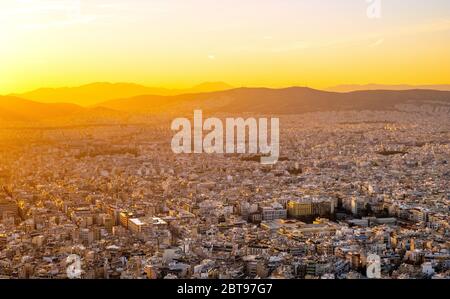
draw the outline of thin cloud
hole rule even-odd
[[[21,29],[36,30],[77,25],[78,24],[86,24],[91,23],[98,19],[100,15],[88,14],[82,14],[81,0],[17,0],[13,3],[8,5],[4,5],[0,11],[0,18],[3,24]]]

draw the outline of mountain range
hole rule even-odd
[[[205,111],[231,113],[247,113],[294,114],[319,111],[357,110],[394,110],[396,105],[410,103],[418,105],[427,104],[435,104],[450,105],[450,91],[418,90],[394,91],[385,90],[365,91],[358,91],[346,93],[329,92],[302,87],[292,87],[281,89],[257,88],[240,88],[217,92],[164,97],[162,96],[145,95],[131,98],[111,100],[98,104],[99,106],[116,110],[134,113],[139,112],[163,112],[176,111],[181,112],[201,109]]]
[[[234,87],[222,82],[209,82],[203,83],[188,89],[171,89],[148,87],[142,85],[131,83],[118,83],[98,82],[75,87],[51,88],[43,88],[20,94],[11,94],[13,96],[44,103],[71,103],[83,106],[91,106],[108,100],[131,97],[146,94],[169,96],[192,93],[201,93],[231,89]]]
[[[144,95],[108,100],[89,107],[84,107],[69,103],[42,103],[10,96],[0,97],[0,120],[7,121],[38,121],[59,118],[73,118],[95,119],[97,115],[110,116],[137,114],[178,114],[191,113],[197,108],[210,113],[227,113],[231,114],[248,113],[277,115],[284,114],[297,114],[320,111],[365,110],[395,110],[400,104],[427,105],[444,107],[445,111],[450,111],[450,91],[422,90],[407,90],[403,91],[381,90],[358,91],[343,93],[324,91],[303,87],[292,87],[281,89],[257,88],[239,88],[221,91],[175,95],[177,96]]]
[[[345,85],[340,85],[332,87],[326,89],[327,91],[340,92],[365,91],[363,90],[401,90],[422,89],[435,90],[446,91],[450,91],[450,84],[432,85],[395,85],[373,84],[360,85],[350,84]]]
[[[0,120],[7,121],[16,121],[23,122],[36,121],[44,119],[50,119],[59,117],[63,117],[82,112],[85,108],[74,104],[60,103],[54,103],[50,104],[33,101],[11,96],[0,96]]]

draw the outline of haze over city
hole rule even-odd
[[[199,0],[9,0],[0,2],[0,279],[252,279],[258,282],[252,293],[265,295],[272,287],[261,283],[259,279],[411,279],[430,280],[450,278],[450,171],[450,1],[350,0],[231,0],[221,1]],[[184,281],[180,293],[196,292],[193,285]],[[198,292],[212,292],[207,280]],[[112,290],[131,290],[114,286]]]

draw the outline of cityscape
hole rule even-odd
[[[381,278],[402,279],[449,278],[449,156],[449,119],[446,113],[426,116],[421,112],[319,112],[281,117],[281,159],[276,165],[261,165],[253,155],[175,154],[170,149],[171,131],[155,124],[94,126],[53,129],[22,129],[23,143],[2,147],[1,176],[2,180],[0,240],[0,274],[2,278],[67,278],[68,256],[78,255],[81,263],[80,278],[102,279],[213,278],[355,279],[366,278],[367,256],[377,254],[381,259]]]
[[[295,287],[303,291],[300,280],[319,290],[327,281],[450,280],[450,1],[320,0],[248,0],[244,1],[176,0],[29,0],[0,2],[0,278],[12,283],[21,280],[56,280],[74,284],[78,280],[158,280],[157,287],[164,288],[164,282],[175,281],[179,294],[213,294],[221,291],[207,281],[238,281],[239,285],[224,282],[223,294],[267,294],[285,289],[271,281],[295,280]],[[133,288],[113,286],[110,291],[128,291]],[[366,293],[377,286],[367,285]],[[321,280],[318,288],[311,280]],[[85,289],[72,285],[66,289]]]

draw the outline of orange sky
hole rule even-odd
[[[299,0],[250,0],[242,1],[174,0],[5,0],[0,2],[0,94],[26,91],[41,87],[74,86],[96,81],[134,82],[150,86],[173,88],[183,88],[207,81],[224,81],[234,86],[260,86],[277,87],[293,85],[304,85],[320,88],[347,83],[363,84],[370,83],[397,84],[450,84],[450,0],[412,1],[382,0],[381,18],[375,19],[369,18],[366,12],[369,5],[365,0],[325,0],[321,1]]]

